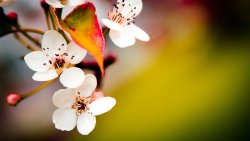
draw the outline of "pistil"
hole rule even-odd
[[[72,108],[76,110],[76,113],[78,116],[83,112],[88,110],[87,105],[89,103],[90,99],[86,98],[79,97],[81,96],[79,95],[76,99],[73,105],[72,104]]]

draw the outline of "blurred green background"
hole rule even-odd
[[[5,101],[5,97],[9,91],[27,91],[40,84],[31,80],[32,73],[19,58],[28,52],[10,35],[0,39],[0,59],[1,73],[0,77],[1,107],[1,125],[0,134],[1,140],[34,140],[91,141],[134,141],[138,140],[149,141],[232,141],[250,141],[250,33],[250,1],[246,0],[217,1],[213,0],[166,0],[162,1],[144,0],[144,9],[136,21],[138,25],[148,32],[151,37],[151,41],[147,43],[137,41],[135,46],[124,49],[116,48],[107,37],[106,52],[111,51],[117,53],[118,61],[106,70],[103,90],[105,94],[117,98],[117,105],[110,112],[97,117],[97,124],[95,129],[89,136],[81,136],[76,129],[71,132],[62,132],[55,129],[50,118],[55,108],[52,104],[51,99],[53,92],[62,87],[58,82],[14,108],[8,107]],[[20,11],[20,22],[24,25],[39,28],[46,28],[40,24],[44,19],[41,8],[39,10],[39,1],[27,6],[28,0],[19,0],[19,2],[4,10],[9,11],[15,10]],[[112,6],[111,1],[96,0],[97,11],[101,19]]]

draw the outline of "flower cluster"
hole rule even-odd
[[[28,67],[35,72],[31,79],[38,81],[44,81],[44,83],[30,92],[23,94],[12,93],[7,96],[7,102],[12,106],[16,106],[19,102],[41,90],[58,78],[65,89],[61,89],[55,92],[52,100],[54,105],[59,108],[53,114],[52,119],[56,129],[67,131],[73,130],[76,126],[79,132],[83,135],[88,135],[94,129],[96,122],[95,116],[105,113],[112,109],[116,103],[116,99],[104,95],[100,90],[100,83],[103,78],[104,70],[109,64],[103,57],[103,52],[105,48],[105,31],[109,30],[109,36],[116,46],[123,48],[134,45],[136,39],[144,41],[149,41],[149,37],[147,33],[135,25],[134,19],[139,15],[142,10],[142,0],[118,0],[111,12],[107,12],[107,19],[100,20],[106,27],[101,28],[95,13],[95,5],[85,0],[42,0],[41,3],[44,10],[47,21],[48,31],[43,31],[21,27],[18,22],[8,29],[8,33],[13,33],[18,41],[32,51],[24,56],[24,60]],[[73,11],[63,20],[60,14],[64,6],[75,6]],[[84,59],[89,52],[97,62],[91,63],[84,62]],[[15,0],[0,0],[0,7],[7,6],[15,2]],[[31,32],[43,35],[41,42],[32,37],[28,32]],[[93,70],[95,75],[91,74],[85,74],[82,68]],[[32,45],[23,38],[24,36],[37,46]],[[4,17],[8,19],[5,15]]]
[[[108,18],[110,19],[102,19],[103,24],[107,26],[110,30],[109,35],[112,41],[118,46],[122,48],[134,45],[135,41],[135,37],[136,38],[143,41],[149,41],[150,38],[149,38],[148,34],[134,24],[134,22],[135,18],[139,15],[142,9],[142,0],[118,0],[116,4],[114,4],[114,6],[113,11],[108,13]]]

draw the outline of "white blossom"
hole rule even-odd
[[[83,135],[88,135],[94,128],[96,124],[96,117],[94,116],[102,114],[108,111],[113,108],[113,107],[116,103],[115,99],[111,97],[95,96],[96,92],[92,93],[96,89],[97,83],[97,81],[95,76],[91,74],[87,74],[84,82],[79,88],[71,89],[70,88],[58,90],[54,95],[53,98],[53,103],[58,109],[54,112],[52,117],[53,123],[54,123],[56,128],[63,131],[70,131],[77,127],[78,131]],[[101,94],[96,94],[99,95]]]
[[[60,82],[66,87],[71,88],[75,88],[80,86],[83,82],[85,78],[85,75],[82,69],[75,67],[71,67],[75,64],[79,63],[83,60],[87,53],[88,52],[84,49],[78,46],[76,43],[72,42],[67,45],[66,41],[61,34],[54,30],[50,30],[45,33],[42,39],[42,51],[35,51],[28,54],[24,57],[24,59],[29,68],[37,72],[32,76],[33,80],[38,81],[46,81],[51,80],[57,78],[60,74]]]
[[[108,15],[109,19],[102,19],[103,24],[107,26],[110,30],[109,35],[112,41],[118,46],[122,48],[134,45],[135,43],[135,38],[136,38],[143,41],[149,41],[150,39],[149,35],[137,26],[134,23],[135,18],[139,15],[143,7],[142,0],[118,0],[116,4],[114,4],[114,6],[113,11],[108,13]]]
[[[85,3],[87,1],[85,0],[46,0],[47,3],[53,7],[58,8],[62,8],[67,5],[72,6],[77,6]]]

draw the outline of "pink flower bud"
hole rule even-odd
[[[11,24],[13,24],[17,25],[18,23],[18,16],[16,12],[10,12],[6,15]]]
[[[100,92],[95,91],[92,95],[93,96],[93,100],[95,100],[99,98],[104,97],[104,96],[103,92],[98,91]]]
[[[6,98],[7,102],[10,106],[15,106],[20,102],[21,98],[22,97],[18,94],[14,93],[10,93]]]

